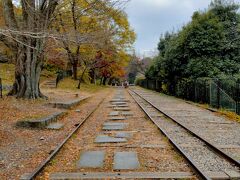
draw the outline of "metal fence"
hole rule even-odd
[[[240,115],[240,82],[235,80],[229,79],[216,79],[204,78],[200,78],[194,80],[184,79],[176,83],[173,95],[178,97],[184,99],[200,103],[205,103],[210,105],[215,108],[222,108],[231,111],[235,112]],[[140,80],[137,85],[139,85],[142,87],[160,92],[164,91],[163,90],[161,81],[144,79],[146,80]]]

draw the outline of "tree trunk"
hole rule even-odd
[[[105,86],[106,85],[107,77],[103,77],[103,85]]]
[[[46,38],[45,34],[51,22],[50,20],[59,2],[58,0],[41,0],[40,4],[33,0],[20,0],[21,6],[19,6],[20,14],[16,14],[14,5],[13,0],[5,0],[1,2],[3,6],[4,18],[7,29],[13,30],[11,33],[11,38],[6,37],[6,38],[1,39],[10,49],[17,52],[15,72],[15,81],[13,85],[13,89],[9,93],[9,95],[13,95],[19,98],[25,98],[34,99],[44,97],[40,91],[39,86],[40,75],[44,61],[44,57],[43,56]],[[23,31],[25,35],[20,35]]]
[[[76,80],[77,80],[77,68],[78,64],[75,60],[73,64],[72,63],[73,75],[73,79]]]
[[[80,89],[81,87],[81,83],[83,79],[85,72],[87,69],[88,68],[85,68],[79,80],[78,87],[76,88]]]
[[[89,72],[91,79],[91,84],[95,84],[95,70],[93,69],[91,69],[90,74]]]
[[[15,81],[13,85],[13,89],[10,91],[8,95],[16,96],[18,98],[24,98],[33,99],[42,98],[46,98],[40,91],[39,84],[43,61],[43,57],[38,53],[36,49],[32,49],[29,47],[25,47],[21,46],[18,51],[18,55],[16,63],[15,76]],[[36,44],[41,45],[41,42],[36,42]]]
[[[114,78],[110,78],[108,84],[108,85],[112,85],[113,79],[114,81]]]

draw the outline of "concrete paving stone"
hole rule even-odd
[[[116,138],[131,138],[132,137],[132,133],[128,132],[117,132],[115,135]]]
[[[107,122],[102,125],[104,126],[126,126],[129,124],[127,123],[121,123],[111,122]]]
[[[114,105],[123,105],[127,104],[127,102],[110,102]]]
[[[120,105],[122,104],[118,105],[115,106],[117,107],[129,107],[129,105],[125,104]]]
[[[135,144],[127,146],[125,147],[132,148],[137,148],[141,147],[139,148],[153,149],[157,148],[158,149],[164,149],[168,147],[165,145],[158,144],[154,145],[148,144],[150,145],[145,144],[147,145],[138,144],[134,145]]]
[[[126,118],[124,117],[119,117],[121,116],[117,117],[116,116],[114,117],[110,117],[109,120],[117,121],[118,120],[126,120]]]
[[[66,111],[60,111],[62,112],[57,112],[49,115],[45,117],[35,119],[31,119],[18,122],[18,125],[26,127],[26,126],[31,127],[45,127],[49,125],[51,123],[56,122],[57,119],[62,116],[66,114]]]
[[[123,107],[114,107],[114,110],[119,111],[130,111],[130,108],[126,107],[127,108]]]
[[[133,116],[133,113],[131,112],[122,112],[121,114],[124,116]]]
[[[103,126],[102,130],[109,131],[119,130],[123,130],[124,128],[125,127],[115,126]]]
[[[120,143],[127,142],[127,139],[125,138],[119,138],[111,137],[107,135],[98,135],[95,140],[95,143]]]
[[[88,100],[86,99],[90,98],[90,96],[86,97],[82,97],[79,99],[74,100],[70,101],[66,101],[60,102],[62,101],[58,102],[50,102],[49,104],[55,108],[58,108],[69,109],[77,105],[78,105],[85,100]]]
[[[114,157],[114,165],[113,169],[116,170],[125,170],[138,169],[140,166],[136,152],[115,152]]]
[[[118,98],[119,99],[115,98],[109,101],[112,102],[116,102],[120,101],[121,103],[122,100]]]
[[[109,131],[118,130],[124,130],[125,128],[125,126],[115,125],[117,126],[105,126],[101,129],[106,130],[111,130]]]
[[[83,173],[54,173],[50,174],[50,180],[67,180],[72,179],[70,180],[89,179],[192,179],[194,178],[192,173],[188,172],[119,172],[85,172]]]
[[[57,130],[61,129],[64,125],[60,123],[53,123],[49,124],[46,128],[49,129]]]
[[[123,99],[113,99],[109,102],[129,102],[129,100]]]
[[[111,112],[110,112],[109,116],[118,116],[119,114],[119,112],[117,111],[113,111]]]
[[[125,108],[130,106],[127,104],[112,104],[107,107],[114,107],[112,108],[117,107],[122,107],[120,108],[124,107]]]
[[[77,163],[77,167],[80,168],[102,168],[104,164],[105,151],[87,151],[82,153],[80,159]]]
[[[103,126],[103,130],[122,130],[129,124],[127,123],[112,123],[108,122],[110,123],[104,123]]]

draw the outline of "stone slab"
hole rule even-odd
[[[130,111],[130,108],[126,107],[127,108],[123,107],[115,107],[114,110],[119,111]]]
[[[125,126],[105,126],[101,129],[110,131],[119,130],[124,130]]]
[[[50,174],[50,180],[67,180],[72,179],[70,180],[90,179],[193,179],[194,177],[192,173],[188,172],[86,172],[82,173],[54,173]]]
[[[55,108],[58,108],[69,109],[80,104],[82,102],[90,98],[90,96],[86,96],[88,97],[82,97],[82,98],[70,101],[62,102],[51,102],[48,104]]]
[[[123,99],[113,99],[109,102],[129,102],[129,100]]]
[[[102,125],[104,126],[123,126],[124,127],[128,125],[128,123],[123,123],[111,122],[107,122]]]
[[[48,125],[47,128],[48,129],[58,130],[62,128],[64,125],[60,123],[52,123]]]
[[[124,116],[133,116],[133,113],[131,112],[122,112],[121,114]]]
[[[113,111],[109,113],[109,116],[118,116],[119,114],[119,112],[117,111]]]
[[[112,102],[113,105],[124,105],[128,103],[125,102]]]
[[[77,163],[77,167],[80,168],[102,168],[104,164],[105,151],[86,151],[88,152],[83,152],[81,155],[80,159]]]
[[[124,146],[127,148],[140,148],[153,149],[155,148],[164,149],[168,147],[165,145],[159,145],[161,144],[157,145],[150,145],[152,144],[148,145],[140,145],[142,144],[139,145],[138,144],[134,145]]]
[[[122,130],[129,124],[125,123],[104,123],[103,126],[103,130]]]
[[[120,143],[127,142],[127,139],[123,138],[118,138],[112,137],[105,135],[98,135],[95,140],[95,143]]]
[[[114,117],[110,117],[109,120],[117,121],[118,120],[126,120],[126,118],[124,117],[119,117],[121,116],[117,117],[116,116]]]
[[[109,107],[128,107],[130,106],[126,103],[122,103],[118,104],[111,103],[111,104],[107,106]]]
[[[115,152],[114,157],[114,165],[113,169],[116,170],[125,170],[138,169],[140,166],[136,152]]]
[[[120,105],[122,104],[118,105],[115,106],[117,107],[129,107],[129,105],[125,104]]]
[[[132,137],[132,133],[128,132],[117,132],[115,135],[116,138],[131,138]]]
[[[66,111],[62,111],[60,112],[59,112],[49,115],[45,117],[34,119],[24,120],[17,123],[17,125],[27,127],[40,128],[48,126],[49,124],[57,121],[57,119],[61,117],[67,113]]]

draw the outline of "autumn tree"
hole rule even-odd
[[[56,16],[55,21],[53,26],[62,37],[61,39],[62,45],[67,54],[70,65],[71,63],[73,73],[73,77],[76,81],[78,79],[77,74],[77,67],[85,62],[79,62],[83,59],[80,53],[85,51],[81,51],[82,45],[84,49],[86,45],[89,46],[95,47],[95,49],[99,49],[104,46],[106,46],[106,39],[110,37],[113,32],[109,22],[111,21],[113,16],[112,11],[118,11],[118,8],[126,1],[117,1],[119,0],[111,1],[93,0],[89,1],[83,0],[66,0],[69,2],[69,6],[56,12]],[[97,51],[92,51],[94,53]],[[94,56],[97,54],[92,54]]]
[[[4,29],[1,29],[0,40],[9,48],[16,53],[15,66],[16,64],[15,75],[15,81],[13,85],[13,88],[9,95],[15,95],[19,98],[29,98],[33,99],[45,96],[39,90],[39,82],[42,66],[44,62],[44,51],[47,31],[54,11],[58,4],[58,0],[43,0],[39,1],[31,0],[21,0],[18,6],[20,13],[15,12],[15,8],[16,4],[11,0],[3,0],[2,2],[5,25]]]
[[[101,44],[114,44],[117,50],[125,48],[132,43],[135,37],[134,32],[130,28],[127,18],[122,12],[121,7],[124,1],[116,0],[103,1],[95,0],[65,0],[61,1],[57,0],[23,0],[19,1],[7,0],[3,0],[2,4],[4,19],[4,27],[0,29],[0,41],[4,43],[10,50],[16,54],[15,63],[16,67],[15,72],[15,80],[12,91],[8,95],[14,95],[19,98],[29,98],[34,99],[45,96],[40,91],[39,86],[39,82],[41,71],[45,61],[46,47],[48,41],[59,43],[62,42],[64,48],[67,52],[69,58],[74,68],[80,59],[81,46],[85,44],[93,46],[92,56],[95,57],[98,50],[106,47]],[[66,26],[68,20],[70,25]],[[58,23],[56,25],[56,19]]]

